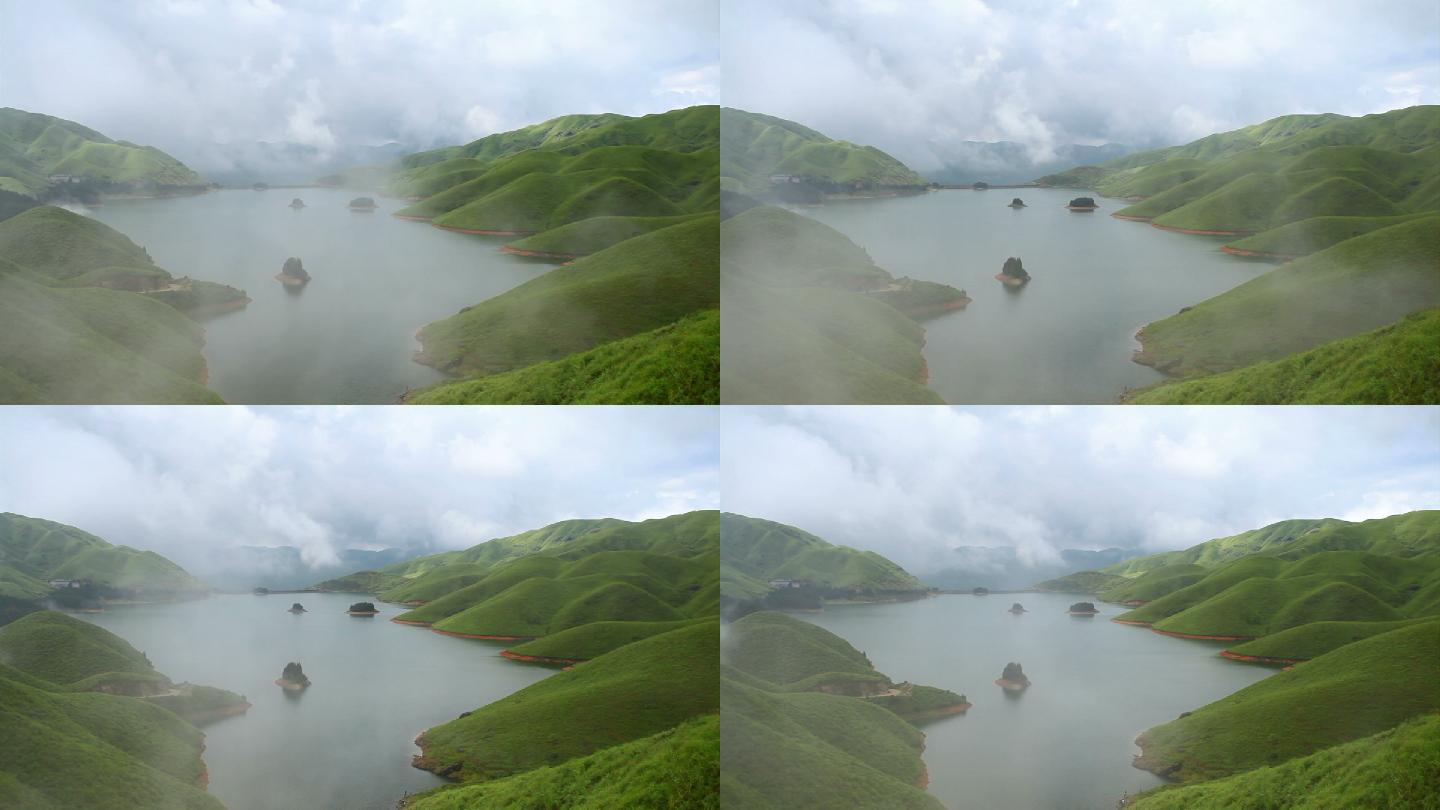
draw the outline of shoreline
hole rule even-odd
[[[403,625],[425,627],[430,627],[432,623],[428,622],[404,620],[397,618],[391,618],[391,622]]]
[[[1250,641],[1258,637],[1231,635],[1220,635],[1190,634],[1164,630],[1151,626],[1149,629],[1153,632],[1160,634],[1178,638],[1198,640],[1221,641]]]
[[[553,260],[572,260],[583,258],[585,254],[578,254],[544,251],[540,251],[516,248],[510,245],[505,245],[501,247],[502,252],[520,257]]]
[[[1205,229],[1194,229],[1158,224],[1152,220],[1148,222],[1153,227],[1162,230],[1173,232],[1195,235],[1220,236],[1244,236],[1253,235],[1256,231],[1219,230]]]
[[[1266,656],[1255,656],[1237,653],[1227,649],[1220,652],[1221,657],[1240,662],[1282,666],[1290,666],[1307,661],[1308,659],[1283,658]]]
[[[528,641],[533,640],[538,637],[526,636],[470,634],[443,630],[430,626],[431,631],[439,634],[461,638],[484,640],[505,641]]]
[[[1280,262],[1287,262],[1300,258],[1298,255],[1257,251],[1233,247],[1229,245],[1222,245],[1220,250],[1228,254],[1244,258],[1252,258]]]
[[[501,652],[501,656],[514,661],[537,664],[567,666],[585,662],[589,659],[579,659],[544,656],[535,656],[517,653],[507,649]]]
[[[538,232],[532,231],[500,230],[488,229],[473,229],[442,225],[431,221],[431,226],[439,229],[457,233],[472,234],[494,236],[528,236],[533,235]]]

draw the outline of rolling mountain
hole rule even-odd
[[[821,199],[825,194],[876,193],[923,189],[928,183],[925,179],[896,159],[875,147],[835,140],[800,124],[776,117],[724,107],[721,111],[721,178],[726,189],[756,196],[777,196],[787,199]]]
[[[145,599],[181,598],[206,593],[208,588],[174,563],[155,552],[114,545],[74,527],[45,520],[0,512],[0,595],[36,598],[52,593],[51,581],[84,581],[122,595]]]
[[[0,189],[33,197],[47,198],[74,183],[105,191],[116,190],[151,192],[197,188],[205,182],[198,174],[171,156],[155,148],[111,139],[78,123],[50,116],[6,107],[0,109]]]

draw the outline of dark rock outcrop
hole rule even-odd
[[[353,199],[349,203],[349,208],[353,210],[366,211],[372,211],[378,207],[374,199],[367,197],[358,197]]]
[[[305,286],[312,278],[304,268],[301,259],[294,257],[289,257],[285,262],[281,272],[274,277],[287,286],[296,287]]]
[[[300,198],[293,198],[289,205],[293,209],[301,209],[307,206],[305,204]]]
[[[1009,662],[1005,666],[1001,677],[994,682],[1009,691],[1017,691],[1025,689],[1030,685],[1030,681],[1023,671],[1021,664],[1017,662]]]
[[[346,612],[353,616],[372,616],[378,614],[378,611],[372,602],[358,602],[351,605]]]
[[[296,602],[289,608],[289,612],[297,614],[307,612],[303,605],[300,603]]]
[[[1096,615],[1099,611],[1092,602],[1078,602],[1071,605],[1068,611],[1071,615]]]
[[[290,662],[285,665],[282,676],[274,682],[286,689],[304,689],[312,683],[305,674],[300,663],[296,662]]]
[[[1018,614],[1022,613],[1027,612],[1021,603],[1016,602],[1012,604],[1011,608],[1008,610],[1013,614]]]
[[[1016,197],[1009,203],[1009,207],[1016,208],[1020,208],[1027,206],[1021,198]]]

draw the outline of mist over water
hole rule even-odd
[[[444,784],[444,780],[410,766],[410,757],[420,751],[412,742],[421,731],[498,699],[552,674],[556,670],[514,663],[499,656],[504,644],[446,637],[420,627],[398,625],[387,621],[404,608],[380,603],[381,615],[364,620],[345,613],[355,594],[223,595],[196,602],[114,608],[103,614],[81,616],[117,634],[148,656],[155,667],[173,679],[220,687],[246,695],[253,707],[245,714],[204,726],[210,792],[232,810],[293,810],[297,808],[344,808],[348,810],[390,810],[402,796]],[[273,683],[289,661],[300,661],[313,686],[300,693],[288,693]],[[286,612],[294,600],[310,611],[298,616]]]
[[[1030,189],[948,190],[911,197],[843,202],[803,209],[801,213],[832,226],[868,251],[877,264],[894,275],[946,283],[966,290],[973,300],[966,309],[923,322],[931,387],[948,402],[1002,404],[1113,403],[1125,388],[1145,386],[1165,377],[1131,361],[1135,332],[1146,323],[1168,316],[1262,274],[1272,266],[1243,260],[1219,252],[1222,241],[1209,237],[1178,234],[1108,216],[1126,203],[1099,197],[1100,211],[1085,214],[1070,212],[1064,206],[1079,190]],[[1007,290],[994,276],[1011,255],[1021,258],[1033,281],[1019,290]],[[1018,195],[1028,207],[1012,211],[1007,204]]]
[[[406,203],[378,197],[379,209],[372,213],[351,212],[347,202],[363,192],[321,189],[273,189],[268,191],[228,190],[188,198],[112,201],[88,213],[146,248],[156,263],[175,274],[242,287],[252,300],[246,308],[205,321],[210,386],[230,403],[391,403],[407,389],[442,381],[443,374],[412,361],[417,329],[543,274],[552,266],[503,254],[499,240],[447,232],[424,223],[394,219],[390,214]],[[289,289],[273,278],[290,256],[299,257],[313,280],[301,290]],[[287,207],[295,196],[307,203],[301,211]]]
[[[1099,617],[1070,617],[1065,610],[1080,597],[1063,594],[1021,593],[986,596],[950,595],[896,604],[827,607],[823,613],[795,615],[834,632],[868,655],[877,669],[893,679],[944,688],[966,695],[973,705],[967,713],[923,726],[930,793],[952,810],[1031,810],[1047,806],[1075,810],[1111,810],[1127,791],[1132,794],[1164,783],[1158,777],[1130,766],[1140,732],[1232,693],[1275,671],[1218,657],[1221,645],[1177,639],[1107,621],[1122,609],[1101,603]],[[1010,696],[993,682],[1010,661],[1020,662],[1033,685],[1019,696]],[[1018,600],[1030,611],[1015,617],[1007,611]]]

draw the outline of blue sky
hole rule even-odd
[[[1139,0],[726,0],[723,4],[724,104],[798,120],[831,136],[881,146],[922,171],[935,167],[933,142],[1010,140],[1026,144],[1039,159],[1058,144],[1115,142],[1144,146],[1176,144],[1290,113],[1329,112],[1356,115],[1440,101],[1440,5],[1431,0],[1301,0],[1161,2]]]
[[[17,407],[0,408],[0,509],[77,526],[113,542],[157,551],[188,567],[204,568],[203,558],[218,548],[242,545],[297,546],[311,563],[330,561],[335,550],[350,547],[402,547],[416,551],[463,547],[574,517],[641,519],[718,506],[718,453],[714,409],[702,407],[477,407],[455,408],[365,407]]]
[[[945,566],[958,546],[1012,547],[1030,562],[1053,562],[1058,549],[1122,547],[1147,552],[1175,549],[1291,518],[1374,518],[1422,508],[1440,509],[1440,409],[1423,407],[1138,407],[1120,406],[1008,408],[848,407],[740,408],[722,408],[722,509],[796,525],[834,542],[877,551],[918,572]]]
[[[599,3],[576,0],[459,2],[440,0],[50,0],[0,3],[0,104],[76,120],[114,137],[181,151],[193,143],[289,141],[325,148],[336,144],[455,143],[574,112],[646,113],[718,100],[718,56],[714,0],[621,0]]]

